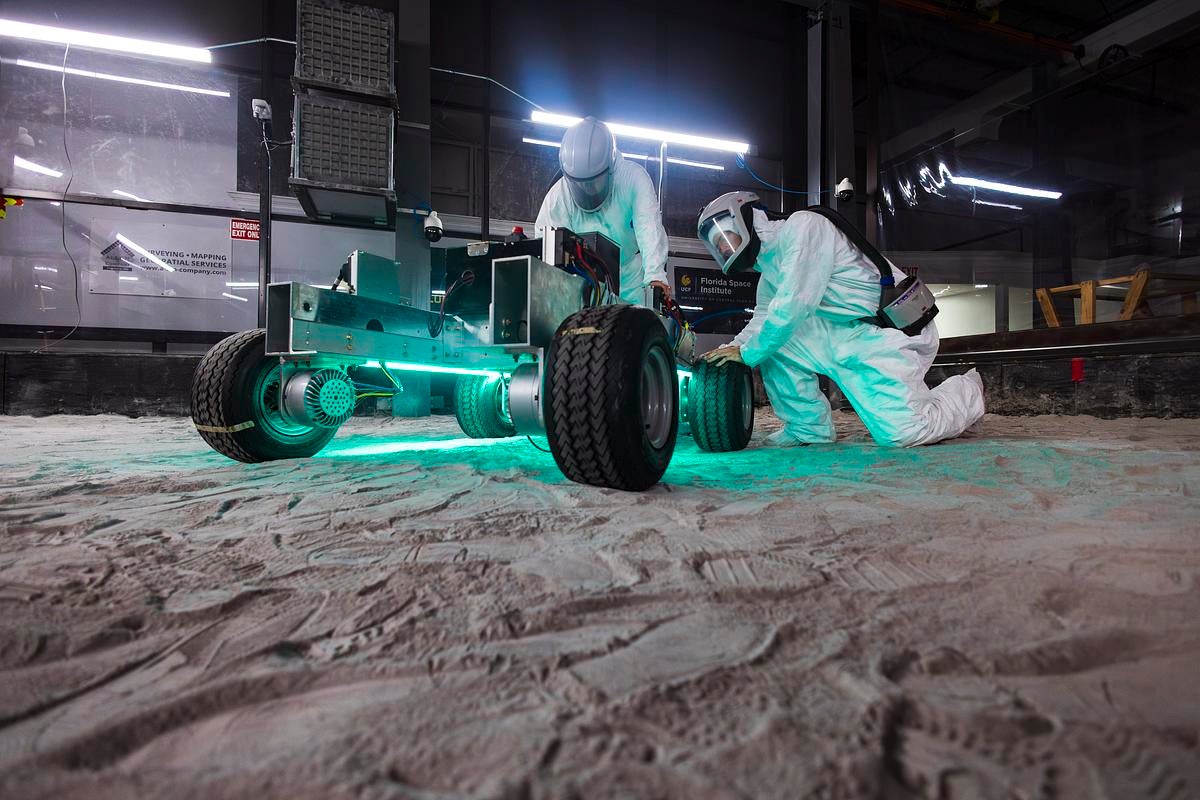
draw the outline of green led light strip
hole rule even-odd
[[[396,371],[419,372],[462,375],[480,375],[492,377],[498,377],[503,376],[501,372],[494,370],[460,367],[453,367],[415,363],[393,362],[386,362],[387,369]],[[369,361],[362,365],[369,368],[379,368],[381,365],[379,361]]]
[[[492,377],[500,377],[504,374],[498,371],[479,368],[455,367],[399,362],[386,362],[387,369],[397,371],[420,372],[463,375],[482,375]],[[692,378],[692,371],[677,368],[677,375],[680,380]],[[382,365],[378,360],[366,361],[362,366],[369,368],[378,368]]]

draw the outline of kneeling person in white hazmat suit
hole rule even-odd
[[[701,212],[697,234],[726,274],[753,269],[761,274],[753,318],[732,343],[709,352],[705,359],[717,363],[732,361],[760,367],[768,395],[785,428],[769,437],[770,444],[782,446],[833,442],[836,438],[829,402],[818,386],[818,375],[826,375],[840,387],[877,443],[889,446],[915,446],[957,437],[984,416],[983,384],[976,370],[950,378],[931,391],[923,380],[938,350],[939,337],[930,312],[902,330],[892,327],[881,311],[881,288],[905,276],[892,266],[895,277],[880,275],[880,270],[830,219],[813,212],[798,211],[785,219],[771,220],[753,192],[730,192],[715,199]]]
[[[538,236],[548,227],[565,227],[578,234],[600,232],[621,248],[620,293],[622,300],[635,305],[643,304],[646,285],[654,285],[670,296],[666,272],[668,241],[653,183],[644,168],[624,158],[618,150],[615,138],[606,125],[591,116],[566,130],[558,154],[563,177],[554,184],[544,199],[535,223]]]

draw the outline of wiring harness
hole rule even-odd
[[[436,319],[429,322],[429,333],[432,338],[437,338],[441,335],[444,325],[447,305],[452,296],[462,287],[472,285],[475,281],[475,273],[469,269],[463,271],[456,280],[447,287],[443,296],[439,313]]]
[[[356,403],[366,398],[391,397],[403,391],[402,385],[382,362],[378,367],[389,382],[391,386],[379,386],[356,380],[354,381],[356,392]]]

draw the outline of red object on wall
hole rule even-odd
[[[1084,379],[1084,358],[1073,358],[1071,361],[1071,378],[1072,382],[1082,382]]]
[[[259,241],[260,225],[259,220],[234,218],[230,220],[230,238],[234,240]]]

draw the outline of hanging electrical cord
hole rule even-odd
[[[431,321],[429,325],[429,331],[431,338],[438,338],[441,334],[444,326],[447,304],[453,294],[462,287],[473,285],[476,276],[472,270],[464,270],[461,274],[446,290],[445,294],[442,298],[441,308],[435,323]]]
[[[700,324],[709,320],[721,317],[747,313],[745,308],[736,308],[734,309],[727,309],[720,311],[706,314],[694,320],[690,323],[693,330]]]
[[[391,374],[386,365],[381,363],[380,368],[381,370],[395,388],[400,390],[401,386],[398,380]]]
[[[584,304],[596,307],[603,304],[604,297],[601,287],[608,290],[607,269],[605,270],[606,278],[602,282],[597,270],[584,255],[584,250],[580,241],[576,241],[576,264],[587,273],[585,277],[589,280],[592,289],[590,301]]]
[[[202,49],[209,50],[214,50],[261,43],[280,43],[295,46],[295,41],[271,37],[218,44],[205,47]]]
[[[60,205],[61,213],[61,238],[64,251],[72,265],[77,318],[73,327],[61,338],[45,344],[33,352],[40,353],[66,340],[76,332],[82,323],[82,316],[79,269],[68,244],[66,230],[67,199],[74,175],[73,164],[69,151],[67,131],[68,121],[68,106],[66,86],[67,64],[70,47],[69,42],[64,49],[61,80],[63,135],[63,147],[68,166],[68,181],[63,191]]]
[[[587,273],[583,276],[594,284],[596,290],[593,294],[591,306],[596,306],[605,304],[618,294],[617,286],[614,282],[614,273],[609,264],[595,251],[583,245],[578,239],[575,243],[574,262]]]
[[[510,93],[540,111],[545,111],[544,107],[499,81],[488,76],[437,67],[430,66],[428,70],[489,82]],[[255,39],[224,43],[208,46],[202,49],[215,50],[262,43],[276,43],[296,46],[296,41],[272,37],[265,37]]]
[[[472,73],[467,73],[449,69],[430,66],[430,71],[438,72],[485,81],[489,82],[501,88],[522,100],[538,110],[545,111],[545,108],[523,95],[491,77]]]
[[[689,327],[684,314],[676,301],[671,297],[664,297],[662,307],[667,316],[668,320],[674,327],[671,339],[673,348],[677,347],[685,331]]]
[[[544,107],[495,79],[488,76],[431,66],[430,71],[438,72],[485,81],[489,82],[510,93],[538,110],[545,111]],[[272,37],[264,37],[255,39],[224,43],[208,46],[202,49],[211,50],[216,50],[262,43],[276,43],[296,46],[296,41]]]
[[[354,381],[355,388],[364,392],[371,391],[376,391],[392,393],[395,387],[389,387],[374,385],[358,381]]]
[[[566,271],[570,274],[580,277],[585,281],[586,285],[583,289],[581,303],[584,308],[593,307],[593,302],[594,298],[598,292],[596,283],[582,267],[572,264],[568,264]]]
[[[754,180],[770,189],[787,194],[809,196],[835,193],[836,190],[832,189],[813,192],[787,189],[783,187],[772,184],[757,174],[744,159],[743,155],[739,153],[735,153],[735,163],[749,174]]]
[[[527,435],[528,441],[538,450],[544,453],[552,453],[552,451],[548,449],[543,448],[536,443],[532,438],[532,437]]]

